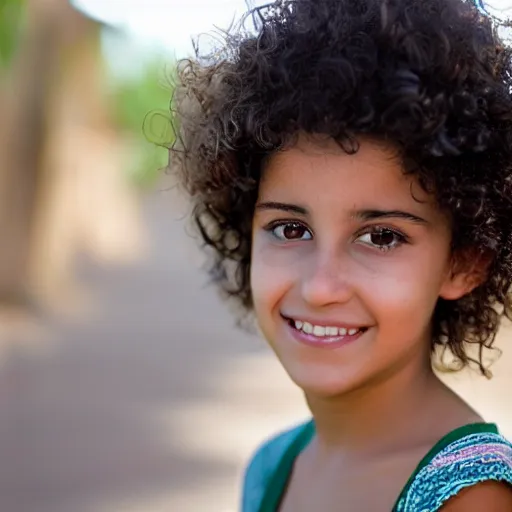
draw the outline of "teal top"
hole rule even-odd
[[[490,480],[502,481],[512,485],[512,444],[499,434],[496,425],[489,423],[474,423],[454,430],[439,440],[420,462],[400,494],[391,512],[437,512],[445,502],[463,489],[483,481]],[[245,472],[242,500],[242,512],[277,512],[289,481],[295,459],[313,438],[315,431],[314,422],[311,420],[275,436],[261,446],[256,452]]]

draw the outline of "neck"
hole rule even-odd
[[[413,366],[383,377],[378,381],[337,397],[328,398],[306,395],[307,401],[315,421],[317,444],[320,453],[331,454],[341,450],[345,453],[352,452],[361,455],[382,453],[399,449],[411,439],[411,432],[417,432],[426,434],[440,422],[439,414],[433,415],[433,411],[441,396],[446,395],[446,389],[435,376],[430,366],[425,364],[420,368]]]

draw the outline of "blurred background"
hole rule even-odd
[[[192,54],[192,36],[206,45],[215,43],[215,29],[226,28],[247,9],[244,0],[75,0],[0,0],[0,286],[0,511],[5,512],[234,512],[237,508],[242,470],[254,448],[268,435],[308,415],[301,397],[259,338],[236,329],[234,319],[209,285],[202,269],[203,260],[187,222],[187,205],[163,170],[167,162],[167,151],[152,142],[170,141],[167,118],[176,60]],[[442,378],[512,438],[512,357],[510,328],[504,327],[498,340],[505,354],[493,368],[496,376],[490,382],[471,372]],[[494,0],[490,8],[498,16],[506,15],[510,2]]]

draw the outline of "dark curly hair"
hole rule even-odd
[[[194,220],[212,257],[211,275],[222,291],[250,312],[252,307],[250,282],[251,248],[251,226],[262,167],[267,157],[294,143],[299,132],[329,135],[350,153],[358,150],[358,136],[370,136],[391,141],[400,148],[406,173],[413,173],[427,192],[434,194],[440,208],[449,214],[453,226],[452,247],[454,254],[484,254],[489,264],[486,282],[458,301],[439,300],[433,318],[433,350],[440,346],[450,349],[459,368],[475,362],[482,373],[488,374],[483,361],[484,348],[491,348],[502,316],[512,317],[510,290],[512,274],[512,81],[511,53],[498,34],[498,23],[467,0],[284,0],[252,10],[243,20],[254,20],[252,31],[243,23],[225,33],[221,49],[178,63],[178,82],[173,110],[177,138],[170,150],[170,166],[192,199]],[[476,344],[477,354],[473,356],[469,344]]]

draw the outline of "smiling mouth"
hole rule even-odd
[[[315,324],[306,321],[290,318],[283,316],[283,319],[294,329],[302,333],[312,337],[329,339],[336,338],[334,339],[353,337],[357,336],[367,331],[369,327],[339,326],[335,326]]]

